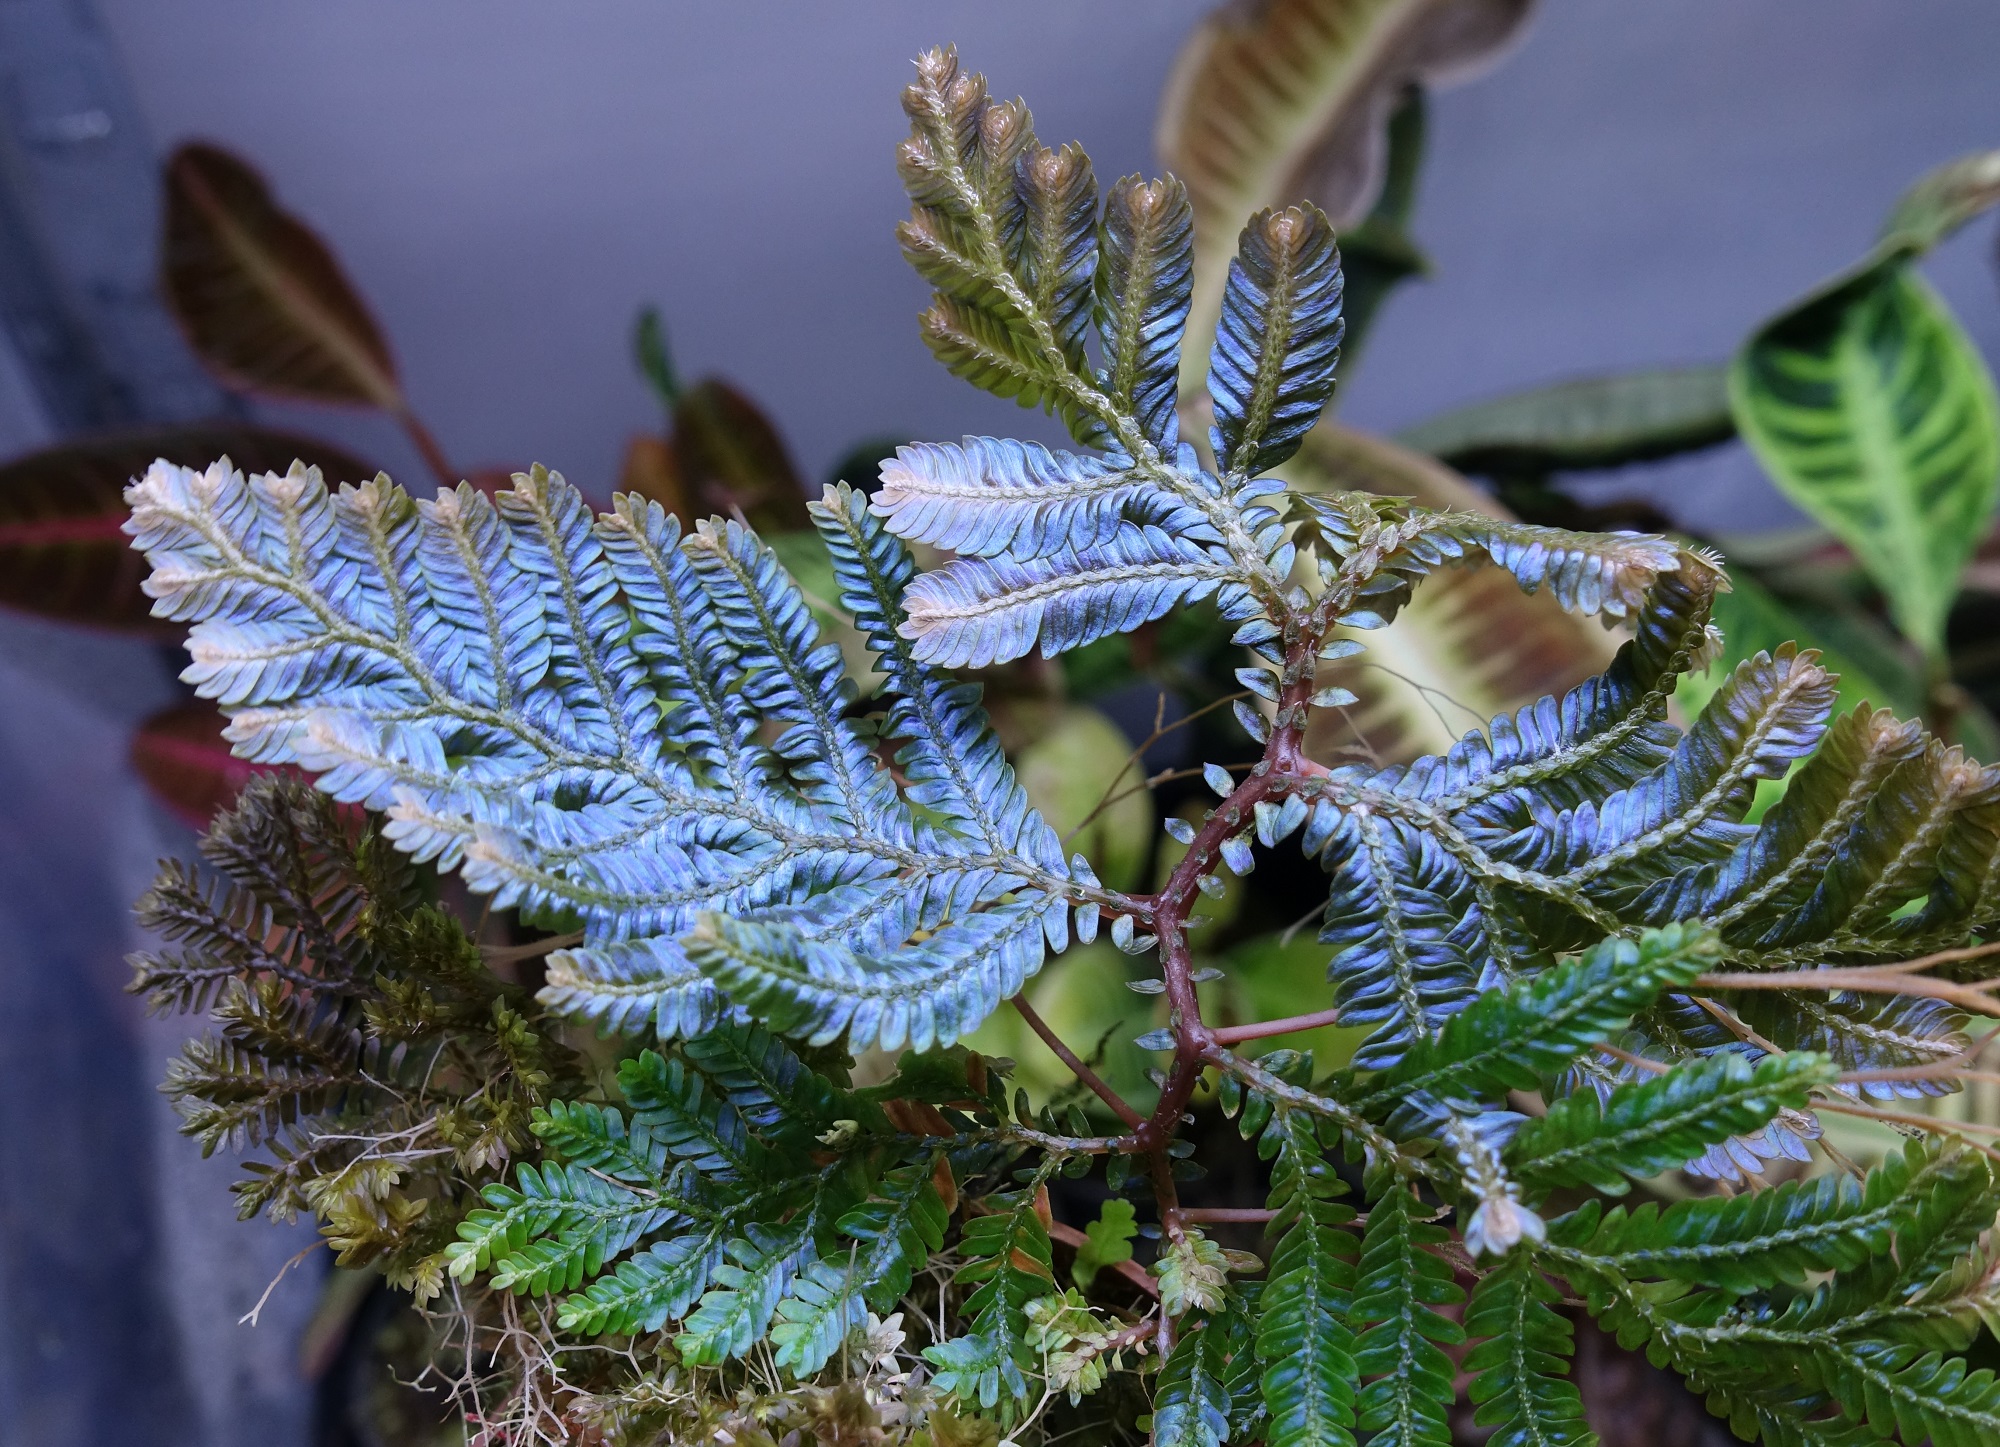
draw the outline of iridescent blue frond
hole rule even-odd
[[[1337,947],[1327,969],[1344,1023],[1377,1027],[1355,1052],[1356,1066],[1382,1069],[1400,1059],[1413,1042],[1435,1032],[1449,1016],[1470,1003],[1490,974],[1483,922],[1468,874],[1429,836],[1391,819],[1340,813],[1322,851],[1334,879],[1320,939]]]
[[[1827,994],[1745,993],[1731,1003],[1737,1014],[1756,1034],[1789,1052],[1814,1051],[1827,1055],[1843,1071],[1906,1071],[1935,1066],[1958,1059],[1971,1045],[1963,1012],[1941,1000],[1919,997],[1839,992]],[[1885,1100],[1942,1096],[1960,1088],[1952,1079],[1871,1080],[1841,1087],[1849,1092]]]
[[[1726,940],[1749,945],[1773,945],[1831,929],[1833,921],[1809,906],[1874,799],[1902,769],[1925,754],[1922,727],[1864,705],[1832,723],[1817,753],[1801,768],[1748,843],[1730,857],[1673,881],[1671,905],[1705,912],[1723,926]]]
[[[1344,322],[1341,312],[1343,281],[1332,225],[1316,207],[1307,205],[1257,213],[1243,230],[1237,256],[1231,263],[1207,381],[1216,416],[1212,436],[1218,469],[1253,477],[1291,456],[1332,395]]]
[[[1680,675],[1704,659],[1710,644],[1708,621],[1712,600],[1722,580],[1721,570],[1702,554],[1684,553],[1676,567],[1661,573],[1634,625],[1634,637],[1620,648],[1609,669],[1572,688],[1559,703],[1552,697],[1493,719],[1486,730],[1471,730],[1447,754],[1419,760],[1397,776],[1396,790],[1448,807],[1462,808],[1515,787],[1529,786],[1564,808],[1630,785],[1668,759],[1681,733],[1662,716]]]
[[[838,943],[808,939],[793,928],[740,922],[720,915],[707,915],[686,942],[691,957],[729,996],[777,1029],[822,1045],[843,1036],[893,1051],[906,1045],[919,1051],[958,1040],[1021,988],[1043,959],[1045,933],[1060,927],[1046,902],[1018,902],[963,917],[920,943],[883,958],[867,958]]]
[[[1004,559],[961,558],[917,578],[909,590],[902,633],[913,641],[917,658],[945,666],[984,666],[1020,657],[1038,645],[1047,657],[1158,618],[1175,605],[1211,596],[1243,576],[1228,551],[1170,534],[1159,527],[1125,524],[1109,539],[1094,546],[1021,562]],[[1223,599],[1225,616],[1249,615],[1238,590]]]
[[[1114,184],[1106,194],[1096,284],[1096,317],[1104,357],[1103,384],[1114,404],[1125,407],[1163,452],[1171,452],[1178,439],[1177,405],[1180,350],[1192,296],[1193,211],[1184,185],[1172,177],[1148,183],[1133,175]]]
[[[562,479],[537,469],[495,504],[468,487],[420,504],[383,479],[330,496],[312,471],[247,479],[224,465],[199,473],[160,464],[131,492],[133,533],[157,564],[150,586],[162,615],[192,621],[190,681],[231,713],[230,738],[252,757],[319,770],[322,789],[389,814],[386,832],[401,849],[456,867],[498,903],[580,918],[585,944],[552,958],[548,1000],[608,1027],[686,1034],[710,1027],[729,1005],[675,943],[706,910],[785,924],[801,940],[833,939],[896,977],[937,962],[940,938],[974,939],[1003,895],[1038,928],[1010,933],[984,980],[1023,979],[1068,938],[1065,900],[1079,879],[1019,787],[971,698],[923,665],[896,631],[909,560],[851,494],[843,504],[845,590],[873,599],[856,610],[884,656],[911,794],[905,795],[849,712],[856,691],[797,588],[768,549],[737,523],[706,522],[685,538],[661,507],[629,498],[596,520]],[[954,1039],[999,999],[982,987],[924,1028]]]
[[[650,1026],[662,1039],[693,1037],[714,1028],[726,1005],[717,989],[686,956],[676,939],[654,937],[610,943],[600,948],[580,948],[553,952],[546,961],[546,983],[539,998],[553,1010],[592,1022],[603,1032],[642,1036]]]
[[[1663,537],[1636,533],[1578,533],[1484,517],[1453,517],[1446,532],[1461,546],[1483,550],[1493,563],[1511,573],[1526,592],[1545,589],[1564,609],[1621,621],[1636,614],[1645,604],[1657,579],[1681,567],[1685,551]]]
[[[883,466],[873,508],[895,535],[973,557],[1025,560],[1108,544],[1129,522],[1158,522],[1216,544],[1222,541],[1202,514],[1164,491],[1152,477],[1118,458],[1099,459],[1050,450],[1038,444],[969,436],[960,445],[919,443],[902,447]]]
[[[1021,853],[1059,874],[1064,868],[1060,841],[1030,804],[979,703],[979,689],[918,660],[913,642],[902,634],[903,599],[917,573],[913,559],[859,492],[841,483],[811,509],[832,558],[842,603],[876,655],[892,696],[888,735],[907,742],[897,755],[911,799],[969,831],[993,853]]]
[[[1085,337],[1091,314],[1092,282],[1098,259],[1096,240],[1097,188],[1090,160],[1079,146],[1066,144],[1058,148],[1038,147],[1021,156],[1013,169],[1020,227],[1011,236],[1016,246],[1016,268],[1035,312],[1046,318],[1056,342],[1073,369],[1082,369]]]
[[[1834,701],[1833,682],[1810,655],[1785,647],[1775,659],[1765,653],[1742,663],[1668,758],[1646,776],[1604,798],[1559,810],[1524,791],[1494,802],[1468,823],[1467,834],[1497,857],[1603,895],[1638,886],[1646,890],[1640,916],[1657,923],[1682,916],[1665,910],[1662,902],[1676,893],[1674,880],[1659,876],[1721,856],[1751,837],[1755,830],[1740,823],[1759,780],[1779,778],[1818,744]]]

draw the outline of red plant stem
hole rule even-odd
[[[1272,727],[1261,761],[1207,818],[1157,896],[1131,900],[1157,937],[1175,1053],[1154,1112],[1143,1119],[1070,1051],[1022,997],[1013,1001],[1023,1018],[1051,1050],[1132,1129],[1130,1135],[1117,1140],[1113,1148],[1146,1158],[1166,1243],[1183,1240],[1185,1225],[1200,1222],[1264,1223],[1273,1218],[1269,1211],[1225,1208],[1180,1208],[1174,1177],[1172,1149],[1196,1085],[1207,1067],[1232,1062],[1228,1044],[1336,1023],[1339,1012],[1331,1010],[1217,1030],[1203,1022],[1185,926],[1200,896],[1200,879],[1216,870],[1223,842],[1252,828],[1257,803],[1296,790],[1302,781],[1325,776],[1329,770],[1304,756],[1303,735],[1311,695],[1315,652],[1337,600],[1326,597],[1310,616],[1291,615],[1286,631],[1285,664]],[[1155,1326],[1155,1348],[1164,1356],[1174,1347],[1175,1323],[1162,1311]],[[1083,1239],[1071,1227],[1052,1230],[1058,1240]]]
[[[1229,1045],[1245,1041],[1310,1030],[1337,1024],[1341,1013],[1336,1007],[1324,1010],[1243,1025],[1217,1028],[1211,1033],[1218,1044]]]
[[[1024,993],[1013,997],[1011,1003],[1023,1019],[1050,1050],[1129,1127],[1138,1127],[1143,1119],[1139,1112],[1122,1098],[1067,1046],[1034,1009]]]
[[[1202,1020],[1184,925],[1199,898],[1199,877],[1212,872],[1224,841],[1248,828],[1256,804],[1276,791],[1281,781],[1297,772],[1311,682],[1312,642],[1295,634],[1287,650],[1287,671],[1278,702],[1277,718],[1263,758],[1201,826],[1186,853],[1155,900],[1154,917],[1175,1044],[1175,1058],[1154,1114],[1136,1129],[1140,1144],[1153,1158],[1152,1173],[1164,1231],[1171,1241],[1180,1235],[1180,1216],[1168,1152],[1200,1074],[1221,1046],[1215,1031]]]
[[[1129,1259],[1112,1265],[1108,1268],[1125,1277],[1144,1292],[1156,1299],[1159,1295],[1158,1281],[1138,1263]],[[1050,1238],[1079,1250],[1087,1244],[1087,1238],[1083,1232],[1062,1222],[1053,1222],[1047,1228]]]
[[[1184,1223],[1219,1223],[1264,1224],[1274,1219],[1277,1213],[1268,1209],[1250,1208],[1183,1208],[1180,1214]]]

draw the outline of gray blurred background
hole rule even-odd
[[[628,357],[635,308],[660,304],[684,371],[730,376],[771,409],[810,478],[864,437],[1049,430],[1046,423],[960,385],[929,360],[912,325],[924,291],[895,253],[897,93],[916,50],[947,38],[1002,91],[1029,97],[1044,139],[1083,139],[1104,177],[1150,168],[1158,87],[1207,0],[880,0],[842,5],[603,0],[0,0],[0,457],[97,425],[200,417],[228,405],[191,363],[150,295],[157,158],[179,140],[213,138],[261,166],[284,203],[328,238],[389,331],[413,401],[462,468],[545,461],[602,496],[628,435],[659,421]],[[1547,0],[1518,52],[1485,78],[1436,96],[1414,230],[1438,272],[1392,297],[1341,405],[1348,420],[1391,430],[1454,403],[1602,367],[1721,359],[1756,319],[1862,252],[1890,201],[1923,168],[2000,140],[2000,5],[1984,0]],[[161,853],[187,851],[192,836],[143,798],[124,761],[131,726],[174,696],[165,653],[7,615],[0,620],[0,1445],[308,1443],[312,1393],[295,1366],[320,1258],[277,1287],[258,1327],[235,1325],[310,1232],[234,1223],[224,1162],[200,1162],[154,1089],[181,1027],[144,1019],[123,992],[128,909]],[[1790,518],[1738,447],[1592,486],[1672,493],[1681,513],[1733,532]],[[1989,358],[2000,357],[2000,307],[1990,222],[1943,247],[1927,268]],[[258,415],[331,436],[414,482],[422,469],[388,422],[302,408],[258,408]]]

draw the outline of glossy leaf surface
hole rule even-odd
[[[1626,373],[1563,382],[1464,407],[1403,430],[1397,440],[1453,467],[1478,473],[1542,475],[1555,470],[1609,468],[1712,446],[1736,435],[1723,366]]]
[[[1187,184],[1196,214],[1195,288],[1188,330],[1196,348],[1183,359],[1183,378],[1190,391],[1203,375],[1202,352],[1220,318],[1229,252],[1244,217],[1262,209],[1312,200],[1341,228],[1359,223],[1375,198],[1383,176],[1385,124],[1408,83],[1448,81],[1474,72],[1515,38],[1532,10],[1531,0],[1268,0],[1258,5],[1220,8],[1185,45],[1163,98],[1156,144],[1168,167]]]
[[[1982,358],[1931,288],[1896,259],[1874,262],[1767,323],[1746,344],[1731,369],[1731,397],[1744,435],[1785,494],[1842,538],[1882,588],[1901,631],[1933,657],[1942,652],[1944,620],[1963,570],[2000,497],[2000,404]]]

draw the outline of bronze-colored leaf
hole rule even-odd
[[[683,392],[675,409],[672,447],[683,496],[703,513],[742,514],[759,532],[780,533],[811,528],[804,485],[774,425],[748,396],[727,382],[708,377]]]
[[[649,434],[635,434],[629,441],[620,472],[618,490],[639,495],[657,503],[681,520],[684,526],[690,525],[698,515],[689,505],[679,472],[674,448],[668,440]]]
[[[1222,6],[1185,45],[1163,98],[1156,144],[1167,166],[1187,184],[1196,220],[1194,296],[1183,353],[1183,395],[1201,386],[1232,251],[1244,218],[1261,209],[1312,199],[1342,230],[1361,222],[1381,187],[1386,151],[1384,126],[1407,86],[1459,80],[1493,58],[1521,31],[1534,0],[1257,0]]]
[[[183,626],[154,619],[140,585],[148,569],[121,530],[127,515],[123,494],[128,483],[160,458],[183,466],[204,467],[225,455],[246,472],[285,471],[296,457],[320,466],[330,482],[364,480],[376,471],[342,450],[313,438],[246,425],[212,424],[176,429],[113,434],[42,450],[0,467],[0,604],[56,619],[160,637],[179,638]]]
[[[156,714],[143,724],[132,740],[129,757],[141,778],[162,803],[195,830],[205,830],[217,814],[233,805],[240,790],[254,776],[269,769],[234,756],[222,734],[227,721],[211,701],[192,699]]]
[[[176,151],[166,166],[166,212],[162,280],[165,298],[201,361],[226,384],[269,395],[403,411],[403,399],[393,359],[380,329],[324,241],[278,205],[264,179],[243,160],[211,144],[189,144]]]

